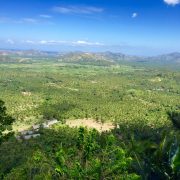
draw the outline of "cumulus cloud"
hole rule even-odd
[[[180,4],[180,0],[164,0],[165,3],[169,5],[175,5]]]
[[[132,14],[132,18],[136,18],[138,15],[139,14],[135,12]]]
[[[55,12],[63,14],[88,14],[101,13],[105,10],[102,8],[90,6],[57,6],[52,9]]]

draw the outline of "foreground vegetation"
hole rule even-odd
[[[82,127],[78,128],[70,128],[64,125],[57,125],[50,129],[42,129],[40,132],[41,136],[37,138],[28,140],[23,140],[19,141],[12,137],[0,146],[0,162],[1,178],[4,179],[16,180],[23,179],[178,179],[180,176],[180,156],[179,145],[178,143],[180,138],[178,132],[175,128],[172,128],[170,132],[165,130],[166,129],[161,130],[154,128],[150,129],[146,127],[138,127],[134,128],[121,124],[121,128],[114,129],[110,132],[106,132],[100,133],[94,129],[90,130]]]
[[[179,148],[180,136],[179,130],[180,124],[180,108],[179,104],[180,100],[180,73],[177,71],[155,68],[151,69],[143,66],[139,67],[135,65],[114,65],[108,66],[84,65],[58,62],[54,59],[52,60],[39,60],[27,62],[8,63],[4,62],[0,64],[0,99],[6,102],[9,116],[7,115],[11,120],[10,115],[16,119],[13,128],[16,134],[18,130],[26,129],[34,124],[42,122],[46,119],[57,118],[61,123],[50,129],[40,129],[41,136],[35,139],[17,141],[15,137],[6,138],[0,146],[0,179],[54,179],[178,179],[180,176],[180,152]],[[91,118],[101,122],[112,121],[117,128],[108,132],[99,133],[98,131],[84,128],[70,128],[62,124],[68,119],[78,119],[81,118]],[[0,126],[2,122],[3,116],[0,120]]]

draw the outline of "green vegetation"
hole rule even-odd
[[[1,143],[11,135],[12,135],[11,132],[12,128],[11,127],[12,123],[16,120],[14,119],[6,113],[6,108],[3,101],[0,100],[0,146],[1,144]]]
[[[0,178],[5,179],[106,179],[178,179],[180,176],[180,149],[179,145],[180,139],[179,127],[180,99],[180,72],[166,69],[141,67],[134,63],[128,65],[100,64],[95,61],[90,66],[88,59],[88,63],[70,62],[66,63],[55,59],[41,58],[36,60],[32,58],[27,61],[8,62],[1,62],[0,67],[0,99],[6,102],[7,109],[9,114],[16,119],[13,128],[16,134],[18,130],[26,129],[34,124],[40,123],[52,118],[58,119],[61,123],[49,129],[40,129],[41,136],[30,140],[18,140],[12,137],[0,146]],[[91,118],[103,122],[113,122],[116,128],[108,132],[104,132],[100,133],[95,130],[83,128],[71,128],[62,124],[68,119],[82,119],[84,118]]]

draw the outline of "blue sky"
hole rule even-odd
[[[112,51],[121,52],[129,54],[146,55],[152,55],[177,51],[180,51],[180,0],[26,0],[0,0],[0,48],[34,49],[60,51],[73,51],[77,50],[86,51]]]

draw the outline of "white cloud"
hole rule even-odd
[[[74,46],[102,46],[105,44],[98,42],[93,42],[81,40],[74,41],[70,41],[56,40],[45,40],[35,41],[29,40],[25,40],[21,42],[27,44],[43,45],[59,45]]]
[[[36,42],[42,45],[53,45],[66,44],[67,42],[68,41],[63,41],[49,40],[43,40]]]
[[[53,17],[50,15],[45,14],[41,14],[40,17],[43,18],[47,18],[48,19]]]
[[[29,44],[35,44],[35,42],[31,40],[26,40],[21,42]]]
[[[7,17],[1,17],[0,15],[0,24],[10,23],[11,24],[29,24],[33,25],[42,24],[52,24],[54,23],[50,21],[50,18],[53,16],[47,15],[39,15],[39,18],[23,17],[24,18],[15,19]]]
[[[0,17],[0,23],[4,23],[19,24],[26,23],[35,24],[39,23],[39,20],[34,18],[28,18],[14,19],[6,17]]]
[[[180,0],[164,0],[165,3],[169,5],[175,5],[180,4]]]
[[[11,39],[8,39],[6,42],[13,45],[14,44],[16,43]]]
[[[101,8],[90,6],[57,6],[53,8],[53,11],[58,13],[65,14],[92,14],[97,13],[101,13],[105,10],[102,8]]]
[[[139,14],[135,12],[132,14],[132,18],[136,18],[138,15]]]
[[[42,40],[37,43],[44,45],[46,44],[50,44],[50,42],[49,41]]]
[[[24,24],[22,23],[29,24],[35,24],[33,25],[42,24],[51,24],[54,22],[49,21],[50,17],[49,15],[49,19],[46,14],[46,17],[42,18],[44,19],[40,18],[23,18],[19,20],[15,20],[17,21],[13,20],[12,22],[18,24],[16,23]]]
[[[22,43],[28,44],[43,45],[56,45],[60,44],[67,43],[66,41],[62,41],[48,40],[42,40],[38,41],[28,40],[23,40]]]
[[[72,43],[75,45],[82,45],[95,46],[103,46],[104,44],[97,42],[92,42],[80,40],[77,41]]]

